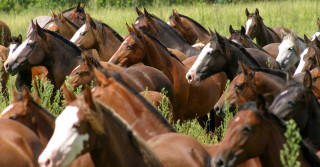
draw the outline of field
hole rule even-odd
[[[179,13],[190,17],[197,21],[205,27],[215,30],[224,36],[229,35],[229,25],[232,25],[234,29],[240,29],[240,26],[245,24],[246,19],[245,12],[246,7],[251,13],[258,7],[260,11],[260,14],[264,20],[265,25],[270,27],[279,26],[283,26],[295,30],[297,34],[302,38],[305,33],[309,38],[318,30],[316,22],[318,17],[320,17],[319,4],[320,2],[316,1],[284,1],[278,2],[272,1],[274,2],[264,2],[244,4],[245,3],[235,4],[204,4],[200,3],[192,5],[176,6],[147,6],[146,9],[151,13],[166,21],[172,13],[172,9],[177,9]],[[89,4],[85,9],[92,17],[110,25],[123,36],[128,34],[124,23],[133,24],[137,16],[134,7],[120,8],[109,7],[101,9]],[[12,12],[8,13],[0,12],[0,19],[7,23],[11,30],[12,35],[16,35],[21,34],[25,40],[27,26],[32,18],[42,15],[50,15],[50,6],[46,9],[29,9],[18,13]],[[194,120],[181,125],[177,124],[175,127],[181,132],[197,137],[199,140],[205,143],[216,143],[219,137],[206,135],[199,125]],[[9,103],[8,99],[0,98],[0,111]],[[66,6],[52,10],[56,13],[67,8]],[[9,89],[14,82],[13,77],[8,84]]]

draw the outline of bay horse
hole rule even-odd
[[[74,43],[83,50],[96,49],[99,55],[101,61],[108,61],[116,51],[119,47],[123,41],[123,38],[113,29],[108,25],[99,21],[93,20],[87,12],[86,17],[87,19],[85,23],[74,35],[70,41]]]
[[[175,9],[173,9],[173,13],[169,18],[168,24],[178,32],[189,44],[193,45],[197,43],[201,43],[205,44],[209,42],[211,38],[211,36],[210,34],[201,24],[187,16],[177,13],[179,12]]]
[[[200,124],[204,124],[201,119],[204,119],[213,107],[214,103],[217,101],[220,94],[217,94],[220,88],[212,78],[203,81],[200,85],[195,87],[187,83],[187,81],[183,78],[188,70],[188,68],[178,60],[178,58],[171,54],[163,44],[155,37],[141,29],[139,30],[134,27],[127,26],[129,33],[125,40],[118,50],[109,61],[120,66],[128,67],[139,62],[141,62],[146,65],[153,67],[163,72],[169,79],[173,85],[174,93],[172,104],[174,108],[173,121],[190,119],[198,117]],[[226,80],[220,82],[225,84]],[[209,101],[204,99],[210,99]]]
[[[7,47],[8,47],[11,41],[10,40],[11,36],[11,32],[9,28],[6,24],[6,23],[0,20],[0,45]],[[1,42],[3,41],[4,43]]]
[[[0,119],[0,126],[1,130],[0,135],[0,143],[1,143],[0,147],[1,151],[0,166],[13,167],[19,166],[34,167],[38,166],[37,160],[39,156],[43,150],[43,147],[37,136],[28,128],[22,124],[18,122],[12,120],[6,119]]]
[[[228,125],[228,129],[225,137],[221,144],[218,154],[213,159],[216,166],[234,166],[250,158],[259,156],[262,166],[282,166],[280,159],[280,150],[283,149],[283,144],[287,142],[284,133],[286,126],[283,120],[282,120],[268,110],[265,105],[263,97],[259,96],[256,102],[249,102],[239,108],[238,112],[230,122]],[[301,166],[320,166],[320,160],[312,150],[306,145],[304,141],[302,141],[298,144],[300,145],[299,156],[297,160],[301,163]]]
[[[279,53],[279,52],[278,48],[281,43],[272,43],[265,45],[263,48],[267,53],[275,59],[276,59]]]
[[[231,111],[249,101],[255,100],[258,94],[263,95],[266,100],[267,106],[270,106],[274,100],[275,97],[286,87],[287,83],[287,74],[284,72],[279,70],[275,70],[267,68],[256,68],[250,69],[244,64],[240,62],[240,66],[243,72],[238,74],[232,81],[229,86],[227,93],[225,92],[221,96],[219,100],[215,105],[214,109],[219,116],[224,116],[225,105],[223,101],[227,100]]]
[[[285,120],[293,119],[297,123],[297,127],[298,127],[303,138],[308,140],[315,149],[320,150],[320,132],[320,127],[319,129],[320,123],[319,119],[320,117],[320,105],[317,99],[312,92],[312,78],[310,73],[306,71],[303,81],[303,83],[295,81],[291,81],[285,89],[276,97],[274,101],[270,107],[270,111],[281,118]]]
[[[294,66],[298,63],[300,58],[300,54],[305,50],[306,46],[305,42],[299,37],[295,34],[294,30],[292,30],[290,34],[289,32],[288,34],[283,31],[282,32],[283,40],[279,46],[278,48],[279,52],[277,57],[276,60],[280,65],[281,66],[281,70],[287,71],[289,68]]]
[[[317,99],[320,99],[320,67],[318,66],[316,67],[311,71],[310,71],[312,78],[312,86],[313,84],[312,91],[313,93]]]
[[[55,132],[48,145],[40,156],[38,161],[41,166],[62,166],[66,165],[70,162],[77,156],[86,152],[90,152],[92,158],[95,166],[150,166],[154,167],[166,165],[183,166],[185,165],[190,166],[194,165],[199,166],[210,166],[210,156],[198,141],[188,136],[180,134],[174,133],[163,134],[150,139],[147,144],[135,131],[131,129],[133,125],[129,124],[120,117],[114,110],[95,99],[87,86],[82,96],[74,99],[69,99],[67,107],[57,119]],[[173,147],[162,147],[170,143]],[[186,149],[193,151],[185,152]]]
[[[138,15],[139,15],[135,22],[133,26],[137,29],[141,29],[151,34],[157,38],[168,48],[176,49],[180,51],[186,55],[188,57],[195,56],[199,55],[200,51],[200,50],[193,47],[188,43],[185,40],[181,35],[165,22],[153,15],[148,13],[146,9],[144,9],[144,14],[136,8]]]
[[[173,99],[174,93],[172,85],[169,79],[160,71],[154,68],[148,66],[142,65],[138,65],[132,66],[128,68],[123,69],[116,65],[109,62],[102,62],[96,61],[94,57],[85,55],[84,57],[85,61],[75,68],[70,75],[72,77],[71,81],[71,85],[75,87],[82,85],[83,87],[90,84],[95,78],[93,70],[94,67],[106,73],[111,76],[115,73],[125,82],[131,87],[137,91],[137,92],[141,92],[147,90],[161,92],[163,88],[167,91],[167,96],[171,100]]]
[[[76,7],[65,10],[63,12],[64,17],[76,24],[78,27],[82,26],[85,22],[86,18],[84,10],[85,4],[81,5],[80,6],[80,2],[79,2]],[[52,22],[52,17],[48,16],[40,16],[32,20],[34,22],[38,22],[39,26],[42,28],[43,28],[48,24]],[[32,31],[33,31],[32,24],[29,24],[28,27],[26,36],[27,38]]]
[[[304,37],[307,44],[305,50],[301,53],[300,58],[300,60],[297,68],[296,69],[294,74],[297,74],[303,72],[307,70],[311,70],[317,66],[319,66],[320,64],[320,49],[319,51],[320,44],[320,40],[317,39],[319,38],[315,38],[314,41],[310,41],[307,37],[306,34]]]
[[[248,9],[246,8],[245,12],[247,17],[246,26],[246,35],[247,35],[252,39],[256,38],[257,44],[261,46],[262,47],[268,44],[272,43],[281,42],[282,39],[281,38],[280,33],[276,33],[275,30],[272,29],[264,25],[262,17],[259,15],[259,11],[256,7],[256,9],[255,13],[249,13]],[[286,28],[282,27],[280,28],[275,28],[278,29],[283,29],[287,32],[291,32]]]
[[[245,48],[219,35],[217,32],[215,33],[212,32],[212,38],[210,42],[204,47],[197,59],[193,65],[189,70],[186,76],[188,83],[194,84],[199,82],[214,74],[222,71],[226,72],[228,78],[231,80],[236,76],[241,69],[238,63],[240,61],[247,65],[249,68],[254,67],[260,67],[260,64],[249,54]]]
[[[8,58],[4,65],[7,72],[13,75],[20,71],[26,70],[30,70],[31,67],[40,65],[46,67],[48,71],[47,77],[53,84],[55,89],[59,89],[63,83],[66,76],[70,74],[75,67],[82,61],[82,56],[81,58],[82,51],[76,46],[68,40],[56,33],[41,28],[37,23],[35,24],[32,23],[33,27],[33,31],[29,36],[14,52],[10,53]]]

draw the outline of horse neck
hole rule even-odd
[[[70,46],[66,44],[61,42],[56,42],[60,39],[55,39],[52,45],[56,46],[54,47],[47,47],[49,48],[46,52],[46,58],[44,66],[46,67],[48,71],[48,75],[50,78],[52,83],[56,89],[59,89],[62,85],[64,81],[66,76],[69,75],[76,66],[79,65],[81,59],[81,55]],[[54,49],[60,47],[64,49],[61,53],[61,49]]]
[[[300,58],[300,54],[305,50],[306,46],[305,42],[303,41],[304,40],[299,37],[297,37],[296,36],[295,41],[298,46],[299,52],[299,56]]]
[[[99,34],[97,31],[95,34],[98,44],[94,49],[96,49],[98,52],[100,56],[100,57],[103,61],[107,61],[110,59],[120,46],[121,45],[121,41],[116,37],[112,34],[108,28],[104,26],[102,30],[106,33],[104,34]],[[104,38],[105,41],[103,41],[103,39],[100,38]]]
[[[15,82],[15,87],[16,85],[17,90],[21,90],[23,85],[26,85],[29,89],[30,91],[32,87],[32,74],[31,69],[26,69],[28,70],[19,71]]]
[[[319,132],[320,122],[320,105],[316,98],[314,97],[313,93],[311,93],[307,96],[310,96],[310,102],[306,105],[308,113],[306,114],[308,117],[307,125],[302,129],[301,127],[300,132],[303,137],[305,137],[310,138],[312,143],[316,145],[314,145],[312,146],[318,150],[319,150],[320,141],[319,143],[320,135],[317,133],[314,132]]]
[[[282,42],[281,41],[278,36],[277,34],[270,30],[269,29],[268,27],[264,25],[263,21],[261,20],[259,23],[259,29],[261,30],[256,37],[257,38],[257,42],[260,46],[264,46],[270,43],[278,42]],[[275,35],[277,39],[275,39],[274,40],[273,35]]]
[[[206,43],[210,41],[211,37],[211,36],[208,32],[204,30],[194,23],[186,18],[182,17],[183,18],[184,18],[193,30],[192,31],[197,35],[198,39],[202,42],[206,42]]]
[[[120,117],[116,116],[110,116],[112,111],[104,111],[103,114],[104,129],[107,135],[97,136],[96,142],[93,149],[90,153],[95,166],[109,166],[111,167],[115,166],[119,167],[134,166],[160,166],[160,162],[151,149],[141,138],[132,131]]]

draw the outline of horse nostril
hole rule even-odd
[[[51,162],[50,159],[47,159],[45,163],[45,166],[47,166],[45,167],[50,166]]]
[[[219,112],[220,108],[221,107],[217,106],[213,109],[217,112]]]
[[[192,80],[192,76],[189,74],[188,73],[187,78],[188,80]]]
[[[220,158],[217,162],[216,160],[216,163],[215,163],[217,167],[223,166],[224,163],[223,162]]]

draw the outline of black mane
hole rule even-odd
[[[97,24],[97,27],[98,31],[102,33],[103,35],[104,33],[103,27],[104,27],[108,28],[109,32],[110,30],[112,34],[121,42],[125,41],[124,40],[122,36],[112,28],[108,25],[100,21],[96,20],[93,21]]]
[[[199,23],[193,19],[187,16],[180,14],[179,15],[179,16],[187,19],[192,22],[192,23],[196,25],[202,30],[208,34],[210,34],[206,28],[205,28]],[[172,19],[172,15],[171,14],[170,19]]]
[[[251,62],[252,63],[256,66],[258,67],[262,67],[261,66],[252,56],[243,46],[236,43],[230,40],[228,40],[224,38],[224,40],[226,40],[232,45],[239,49]]]
[[[254,71],[262,72],[276,76],[277,76],[281,78],[285,79],[287,76],[286,72],[279,70],[267,68],[261,67],[252,67],[251,69]]]

